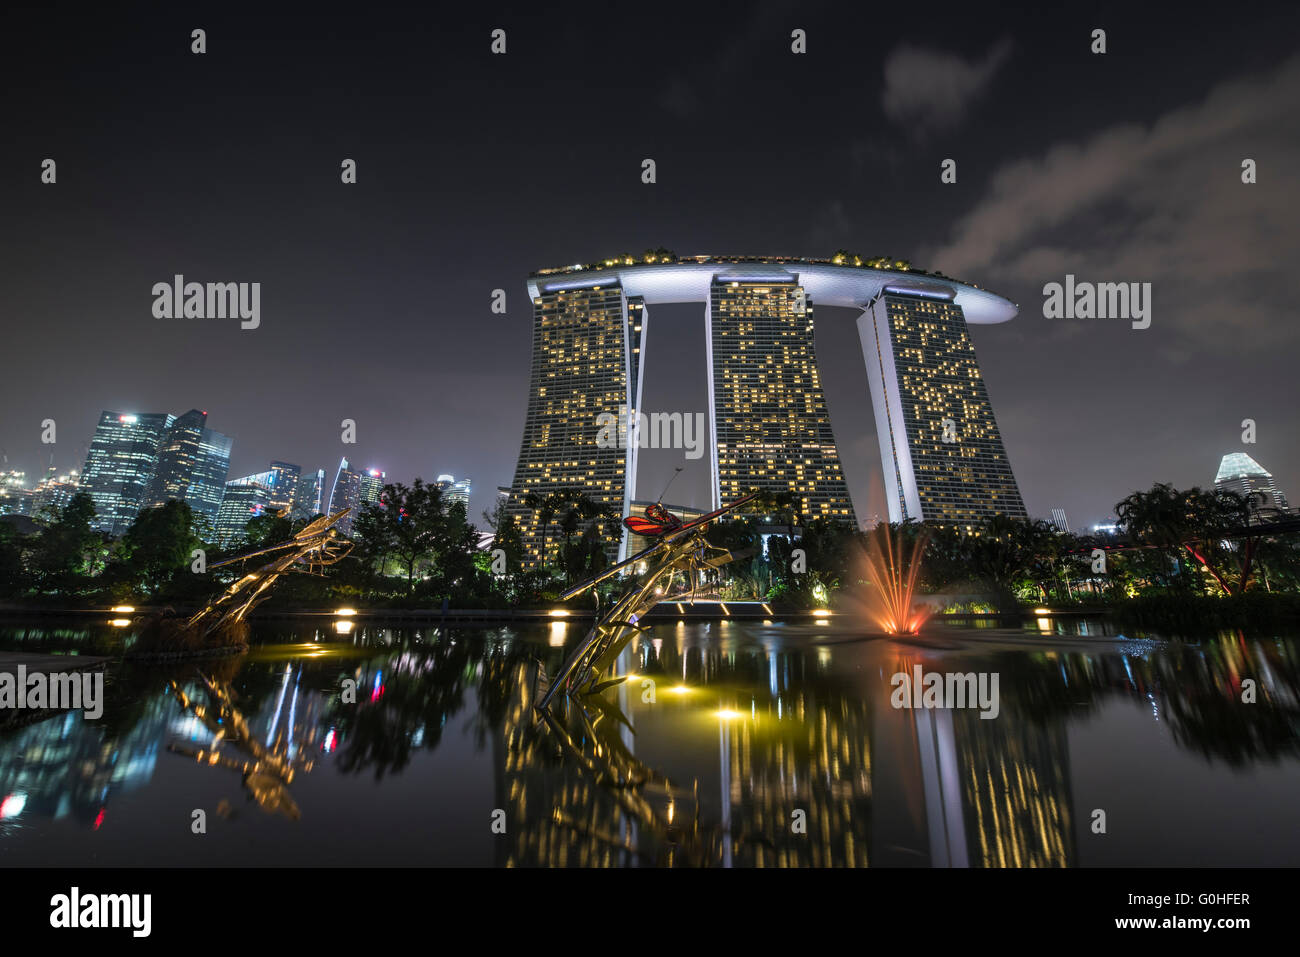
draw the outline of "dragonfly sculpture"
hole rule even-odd
[[[571,695],[595,693],[621,680],[601,683],[600,676],[609,670],[621,651],[635,635],[646,630],[639,623],[649,611],[669,594],[673,580],[680,571],[690,583],[692,601],[698,572],[727,564],[738,557],[728,550],[709,544],[705,536],[707,527],[714,520],[747,504],[758,496],[756,492],[689,522],[684,522],[658,503],[648,506],[644,516],[627,516],[622,523],[633,533],[654,539],[651,545],[594,577],[567,590],[560,598],[566,600],[582,594],[626,568],[643,561],[651,566],[645,577],[597,619],[589,633],[564,663],[540,701],[538,709],[545,710],[560,689]]]
[[[198,677],[207,693],[208,705],[194,699],[174,680],[169,681],[169,688],[183,710],[198,719],[213,735],[211,744],[196,748],[184,743],[172,743],[167,747],[170,751],[192,758],[200,765],[224,767],[240,773],[244,788],[266,813],[280,813],[296,821],[301,813],[289,790],[297,771],[310,772],[312,765],[310,758],[293,756],[288,745],[281,739],[263,744],[254,736],[243,714],[236,706],[230,684],[199,673]],[[223,750],[223,743],[231,746]]]
[[[304,527],[285,542],[246,553],[212,564],[211,569],[262,556],[273,556],[264,564],[236,580],[220,595],[188,620],[185,627],[209,635],[225,625],[242,621],[253,608],[267,597],[273,584],[284,572],[295,571],[321,575],[325,566],[338,562],[351,551],[353,544],[349,539],[340,537],[335,526],[351,509],[343,509],[330,515],[320,517]]]

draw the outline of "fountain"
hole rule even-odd
[[[859,561],[861,576],[870,586],[859,595],[866,616],[889,635],[916,635],[929,614],[929,610],[913,608],[913,601],[929,534],[925,528],[918,528],[909,550],[903,536],[897,536],[888,523],[881,522],[873,529]]]

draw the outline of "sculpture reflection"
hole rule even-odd
[[[230,684],[199,674],[199,679],[207,693],[208,704],[192,699],[175,680],[169,681],[169,689],[184,711],[193,715],[214,735],[207,747],[195,748],[173,742],[168,747],[169,751],[191,757],[200,765],[225,767],[240,773],[242,783],[251,798],[267,813],[279,813],[293,820],[299,819],[300,811],[288,789],[297,771],[309,772],[313,764],[310,760],[290,757],[287,739],[279,739],[273,749],[263,745],[254,737],[243,714],[235,705]],[[234,755],[222,749],[227,744],[240,754]]]

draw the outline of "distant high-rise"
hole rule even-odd
[[[113,536],[122,535],[131,524],[146,501],[146,493],[153,476],[162,437],[175,419],[171,414],[103,411],[88,450],[79,488],[88,493],[95,504],[96,516],[92,527]]]
[[[193,409],[175,418],[162,437],[153,474],[146,492],[145,501],[146,506],[160,506],[171,500],[186,501],[194,513],[214,523],[221,504],[233,441],[230,437],[205,427],[207,412]]]
[[[269,470],[231,480],[225,484],[223,499],[214,524],[217,540],[223,547],[237,543],[245,537],[247,522],[265,513],[269,507],[272,495],[274,473]]]
[[[346,457],[340,459],[329,497],[329,514],[333,514],[342,509],[352,510],[335,525],[340,534],[346,536],[351,534],[352,526],[357,516],[361,499],[361,473],[351,468]]]
[[[752,491],[794,494],[801,522],[825,518],[857,526],[828,414],[815,356],[813,309],[805,290],[793,280],[775,281],[728,279],[724,276],[711,284],[707,318],[707,353],[711,370],[710,417],[715,427],[715,449],[712,462],[715,509]]]
[[[25,472],[11,470],[0,473],[0,515],[10,514],[19,515],[34,514],[31,501],[32,490],[26,488],[26,481]]]
[[[383,486],[386,481],[386,473],[380,469],[370,468],[360,474],[359,504],[379,504]]]
[[[1277,487],[1271,474],[1246,453],[1235,452],[1223,455],[1215,480],[1215,488],[1232,491],[1251,500],[1252,511],[1260,514],[1286,512],[1289,508],[1286,497]]]
[[[274,475],[270,508],[277,513],[283,513],[287,516],[291,514],[297,497],[297,487],[301,477],[301,468],[295,464],[273,461],[270,465],[270,470]]]
[[[1052,523],[1062,535],[1070,533],[1070,526],[1065,511],[1060,508],[1054,508],[1051,510],[1052,518]]]
[[[292,514],[295,519],[308,519],[319,514],[324,514],[326,503],[322,500],[326,483],[326,474],[324,468],[300,475],[295,491]]]
[[[857,320],[871,387],[891,522],[913,519],[972,530],[994,515],[1028,517],[1001,438],[969,335],[963,309],[944,288],[927,281],[886,285]]]
[[[472,481],[467,478],[456,480],[453,475],[444,474],[438,476],[435,484],[443,490],[444,498],[450,502],[458,502],[462,504],[468,509],[471,492]]]
[[[79,474],[75,469],[63,475],[56,475],[52,467],[46,477],[32,492],[31,515],[35,518],[40,518],[48,514],[59,514],[69,503],[78,490],[79,482]]]

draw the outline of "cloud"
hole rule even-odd
[[[986,90],[996,72],[1011,53],[1011,42],[1003,38],[981,59],[968,61],[954,54],[920,48],[904,44],[890,53],[884,63],[885,86],[882,97],[884,113],[897,123],[909,125],[919,133],[955,127],[966,109]]]
[[[951,241],[926,259],[943,273],[984,283],[1010,282],[1032,286],[1035,297],[1045,282],[1058,281],[1069,271],[1083,281],[1152,281],[1156,323],[1170,323],[1182,333],[1223,341],[1229,335],[1240,347],[1276,342],[1296,335],[1294,325],[1284,320],[1294,306],[1293,264],[1300,256],[1299,185],[1290,172],[1300,167],[1300,129],[1295,112],[1300,96],[1300,57],[1294,57],[1264,76],[1233,80],[1216,86],[1202,102],[1172,110],[1149,125],[1123,124],[1100,130],[1082,142],[1054,145],[1039,157],[1009,162],[994,173],[985,197],[956,225]],[[1258,162],[1258,183],[1242,184],[1242,161],[1248,157]]]

